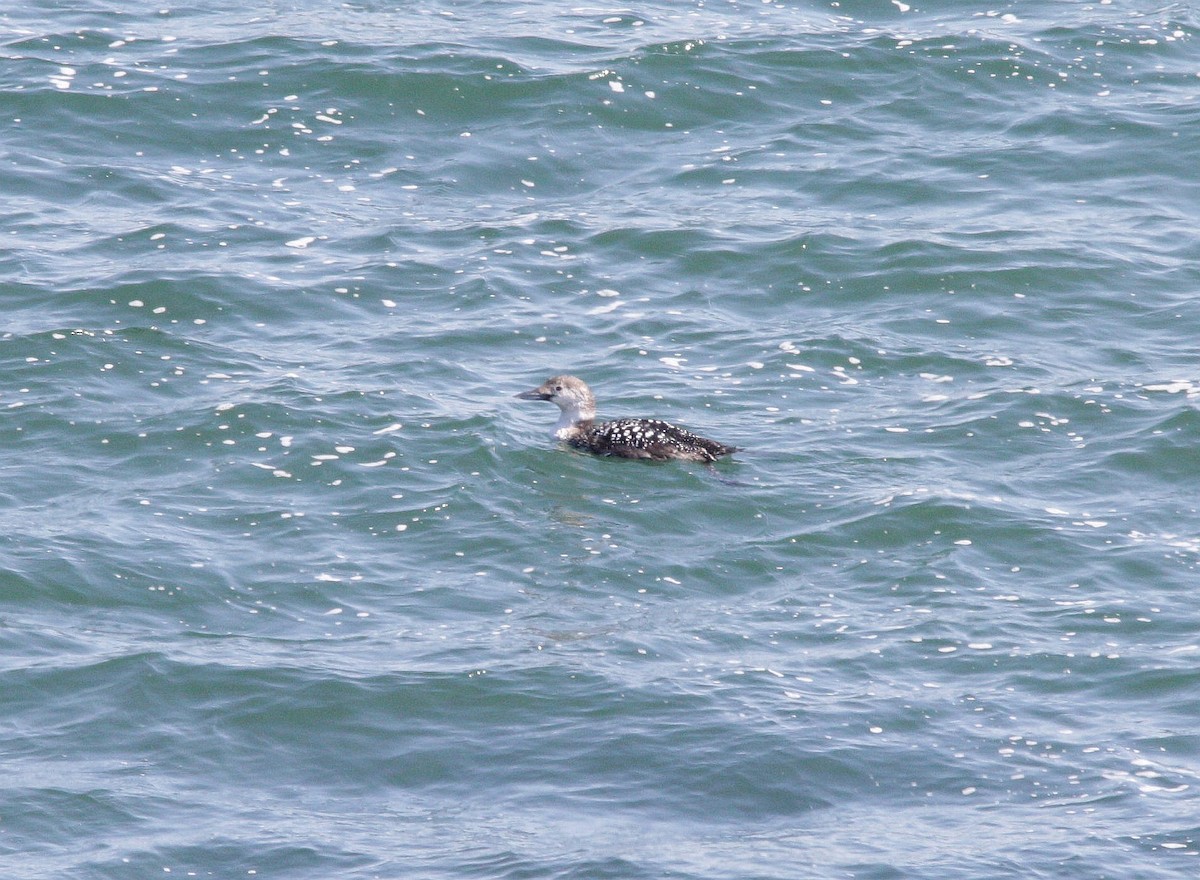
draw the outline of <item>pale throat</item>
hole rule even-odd
[[[554,436],[559,439],[568,439],[576,433],[580,422],[593,420],[595,416],[595,409],[594,405],[585,404],[575,404],[561,409],[559,418],[554,427]]]

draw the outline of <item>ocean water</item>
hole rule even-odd
[[[1200,16],[1188,3],[655,0],[624,6],[469,1],[420,4],[299,0],[154,8],[111,0],[36,1],[0,11],[0,189],[5,220],[0,248],[0,876],[7,878],[610,878],[952,880],[1176,880],[1200,872],[1200,367]],[[714,467],[594,459],[555,445],[553,407],[511,398],[557,371],[585,377],[607,415],[654,415],[746,449]]]

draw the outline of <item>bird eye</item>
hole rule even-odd
[[[561,385],[556,385],[554,389],[556,393],[557,392],[561,392],[563,389]]]

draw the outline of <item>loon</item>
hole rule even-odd
[[[575,448],[599,455],[627,458],[661,460],[679,459],[710,463],[739,449],[700,436],[661,420],[632,418],[603,422],[595,422],[595,398],[587,385],[575,376],[561,375],[549,379],[537,388],[514,395],[517,399],[548,401],[558,406],[562,413],[554,429],[554,436]]]

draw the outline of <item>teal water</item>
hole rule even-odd
[[[1199,414],[1196,339],[1200,328],[1200,19],[1187,3],[649,2],[626,8],[475,2],[428,4],[282,2],[152,9],[92,0],[0,12],[0,182],[6,222],[0,248],[0,759],[0,876],[18,878],[778,878],[1160,880],[1194,877],[1200,853]],[[664,417],[746,450],[718,467],[597,460],[555,446],[552,407],[511,397],[562,370],[582,375],[599,394],[601,414]]]

